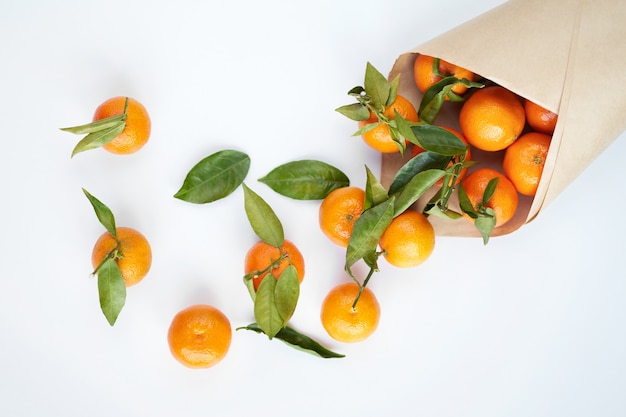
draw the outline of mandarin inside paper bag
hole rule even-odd
[[[397,59],[389,75],[389,80],[400,74],[399,93],[409,99],[418,108],[422,95],[414,83],[413,64],[418,54],[434,56],[470,70],[558,114],[559,118],[536,195],[532,198],[521,196],[517,212],[513,220],[493,230],[492,236],[508,234],[533,219],[552,201],[602,152],[626,129],[626,19],[626,2],[611,0],[512,0],[403,54]],[[437,234],[447,236],[481,236],[472,224],[464,219],[454,221],[430,216]],[[381,180],[387,187],[405,160],[398,154],[383,154]],[[447,103],[434,123],[459,129],[458,116],[461,104]],[[473,152],[473,159],[480,161],[480,166],[491,166],[501,171],[502,153]],[[422,197],[415,205],[419,211],[433,193]],[[457,201],[451,201],[451,208],[458,208]]]

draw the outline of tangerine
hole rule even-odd
[[[229,319],[218,309],[212,306],[203,304],[197,304],[183,309],[175,315],[168,330],[168,343],[172,356],[182,364],[190,368],[208,368],[217,364],[225,357],[229,350],[232,337],[232,330]]]
[[[435,57],[419,54],[414,63],[414,76],[415,82],[419,90],[423,93],[427,91],[432,85],[438,82],[443,78],[435,72],[445,76],[453,76],[459,79],[466,79],[469,81],[473,81],[475,77],[474,73],[466,69],[443,60],[439,59],[438,71],[435,71]],[[456,83],[452,88],[453,92],[459,95],[463,94],[467,91],[467,87],[460,83]],[[450,100],[447,96],[445,100]]]
[[[382,153],[395,153],[401,150],[399,144],[392,138],[389,125],[383,121],[375,127],[361,134],[364,141],[372,148]],[[410,122],[417,122],[418,118],[417,111],[411,102],[401,95],[397,95],[395,99],[390,105],[386,107],[383,113],[384,117],[390,120],[395,120],[396,116],[396,112],[403,118]],[[370,110],[370,115],[369,119],[359,122],[359,130],[367,125],[379,122],[379,118]]]
[[[379,245],[383,252],[384,258],[392,265],[403,268],[413,267],[419,265],[429,258],[433,251],[435,243],[435,233],[433,227],[424,214],[412,210],[408,210],[395,217],[386,229],[380,239]]]
[[[152,260],[152,253],[150,245],[146,238],[139,232],[133,228],[125,227],[116,227],[117,241],[108,231],[101,235],[95,244],[92,253],[92,265],[95,270],[107,256],[111,255],[119,267],[123,279],[127,288],[138,283],[145,277],[150,269]]]
[[[517,209],[518,203],[518,194],[513,184],[506,176],[499,172],[490,168],[480,168],[469,174],[461,183],[461,184],[474,208],[479,207],[482,203],[484,193],[490,180],[494,178],[499,178],[498,183],[494,193],[485,206],[494,210],[496,221],[495,227],[501,226],[510,220],[514,215]],[[470,218],[467,214],[463,213],[466,218],[473,222],[475,220]]]
[[[269,271],[277,280],[283,271],[290,265],[294,266],[298,275],[299,282],[302,282],[305,272],[304,259],[298,248],[290,240],[285,240],[281,248],[270,245],[262,241],[257,242],[248,251],[245,257],[244,268],[244,274],[249,274],[254,273],[253,280],[254,289],[257,291],[261,281],[266,277]]]
[[[516,140],[522,132],[526,123],[524,108],[517,96],[509,90],[499,86],[492,86],[478,90],[468,98],[461,108],[459,120],[462,133],[470,144],[481,150],[490,151],[498,151],[504,149]]]
[[[360,188],[352,186],[337,188],[331,192],[325,197],[320,206],[319,213],[319,222],[322,232],[334,243],[343,247],[347,247],[351,236],[354,224],[363,211],[365,198],[365,191]]]
[[[503,170],[505,174],[511,181],[519,193],[529,196],[535,196],[544,167],[551,140],[551,136],[542,133],[534,132],[530,132],[521,136],[511,145],[506,149],[503,161]]]
[[[359,293],[361,287],[356,282],[347,282],[333,287],[328,293],[322,303],[320,318],[323,326],[329,336],[338,341],[346,343],[353,343],[365,340],[376,330],[380,317],[380,306],[373,292],[368,287],[364,287],[357,304],[353,309],[354,302]]]
[[[124,130],[110,142],[104,145],[103,148],[108,151],[115,154],[130,154],[136,152],[144,146],[149,139],[151,131],[151,120],[145,107],[139,102],[132,98],[128,98],[128,103],[126,111],[127,116]],[[103,119],[123,113],[127,97],[118,96],[109,99],[98,106],[93,117],[93,121],[97,121]]]
[[[525,100],[524,105],[527,123],[534,130],[545,134],[552,135],[554,132],[558,118],[557,114],[529,100]]]

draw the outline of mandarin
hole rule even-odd
[[[506,149],[503,161],[503,170],[505,174],[511,181],[519,193],[528,196],[535,196],[544,167],[551,141],[551,136],[542,133],[534,132],[530,132],[521,136],[511,145]]]
[[[529,100],[525,100],[524,105],[527,123],[534,130],[545,134],[552,135],[554,132],[558,118],[557,114]]]
[[[408,210],[403,213],[395,217],[386,229],[380,239],[379,245],[383,252],[384,258],[392,265],[403,268],[418,266],[430,257],[434,249],[435,243],[435,233],[433,227],[424,214],[412,210]]]
[[[232,337],[232,330],[229,319],[218,309],[210,305],[198,304],[185,308],[175,315],[168,330],[168,343],[172,356],[182,364],[190,368],[208,368],[217,364],[225,357],[229,350]]]
[[[401,150],[399,144],[392,138],[389,125],[383,121],[375,127],[361,134],[364,141],[372,148],[382,153],[395,153]],[[386,107],[383,113],[384,117],[391,120],[395,120],[396,116],[396,112],[404,119],[410,122],[417,122],[418,118],[417,111],[411,102],[401,95],[397,95],[395,99],[390,105]],[[378,118],[374,113],[370,111],[370,119],[358,122],[359,130],[370,124],[379,122]]]
[[[95,270],[107,256],[112,256],[119,268],[126,287],[129,287],[138,283],[145,277],[150,269],[152,260],[152,253],[150,245],[146,238],[139,232],[133,228],[125,227],[116,227],[117,241],[108,231],[101,235],[94,246],[92,253],[92,265]]]
[[[108,151],[115,154],[130,154],[136,152],[144,146],[150,138],[151,128],[151,120],[145,107],[139,102],[132,98],[128,98],[128,105],[126,111],[126,124],[124,130],[110,142],[104,145],[103,148]],[[113,116],[123,114],[127,97],[118,96],[107,100],[98,106],[93,117],[93,122]]]
[[[513,184],[506,176],[499,172],[490,168],[480,168],[469,174],[461,183],[461,184],[474,208],[479,207],[482,203],[484,193],[490,180],[498,178],[498,183],[494,193],[485,206],[494,210],[496,221],[495,227],[501,226],[510,220],[514,215],[517,209],[519,197]],[[475,220],[470,218],[467,214],[463,213],[466,218],[473,222]]]
[[[354,282],[347,282],[333,287],[328,293],[322,303],[320,318],[323,326],[329,336],[338,341],[346,343],[353,343],[363,341],[373,334],[378,325],[380,317],[380,306],[373,292],[368,287],[364,288],[355,307],[353,308],[354,301],[359,294],[360,286]]]
[[[329,193],[322,202],[319,209],[319,222],[322,232],[334,243],[343,247],[347,247],[351,236],[354,224],[361,214],[364,208],[365,196],[365,191],[358,187],[349,186],[336,189]]]
[[[442,78],[439,74],[446,76],[453,76],[459,79],[466,79],[473,82],[476,74],[466,69],[443,60],[439,58],[439,66],[435,72],[435,57],[419,54],[414,63],[414,80],[419,90],[423,93],[427,91],[432,85],[440,81]],[[460,83],[456,83],[452,88],[453,92],[459,95],[463,94],[467,91],[467,87]],[[450,100],[447,96],[445,100]]]
[[[253,284],[256,292],[261,281],[271,272],[274,278],[278,279],[283,271],[290,265],[294,266],[298,275],[299,282],[302,282],[305,272],[304,259],[298,248],[290,240],[285,240],[281,248],[276,247],[260,241],[253,245],[248,251],[245,257],[244,266],[244,271],[245,275],[253,273]]]
[[[468,98],[461,108],[459,119],[461,131],[470,144],[481,150],[490,151],[498,151],[504,149],[516,140],[522,132],[526,123],[524,108],[517,96],[509,90],[499,86],[492,86],[478,90]]]

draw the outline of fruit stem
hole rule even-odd
[[[361,296],[363,291],[376,270],[376,268],[372,267],[369,272],[362,285],[360,283],[359,286],[359,291],[352,305],[352,311],[356,310],[356,306]]]

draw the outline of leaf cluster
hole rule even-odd
[[[126,287],[119,267],[116,260],[122,256],[120,250],[120,242],[117,236],[116,224],[114,216],[111,209],[83,188],[83,192],[91,204],[99,221],[117,242],[116,246],[104,256],[92,274],[98,276],[98,290],[101,309],[110,325],[114,325],[126,301]]]
[[[78,153],[101,147],[109,143],[125,129],[127,118],[128,98],[126,98],[123,113],[86,124],[60,129],[63,131],[79,135],[87,135],[77,143],[74,148],[71,155],[72,157]]]

